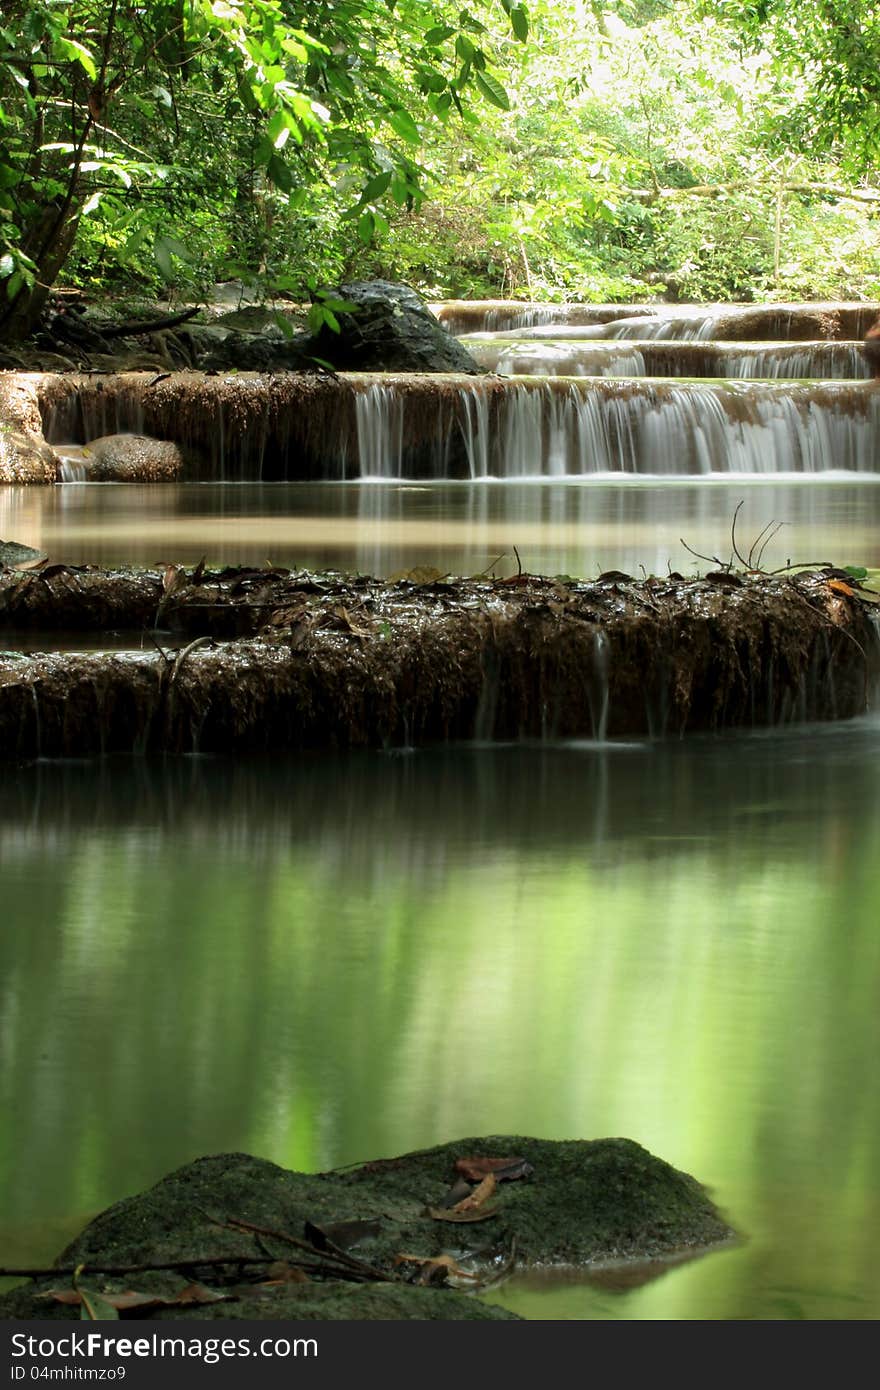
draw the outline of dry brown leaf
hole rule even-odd
[[[455,1170],[470,1181],[479,1182],[489,1173],[493,1173],[498,1182],[512,1181],[531,1176],[533,1168],[522,1156],[496,1157],[470,1156],[461,1158],[455,1162]]]
[[[461,1211],[453,1209],[449,1210],[428,1206],[426,1210],[428,1215],[434,1220],[461,1224],[478,1222],[490,1219],[499,1213],[499,1207],[483,1207]]]
[[[843,581],[835,579],[827,580],[827,587],[833,591],[851,597],[855,595],[855,590],[849,585]]]
[[[98,1295],[101,1301],[120,1311],[142,1310],[157,1307],[170,1307],[208,1304],[228,1300],[229,1295],[210,1290],[200,1284],[192,1283],[177,1294],[171,1296],[143,1293],[131,1290],[119,1293],[102,1293]],[[83,1302],[83,1293],[78,1289],[53,1289],[36,1296],[42,1298],[50,1298],[64,1305],[81,1306]]]
[[[186,571],[182,566],[171,564],[165,567],[163,578],[163,590],[166,596],[174,593],[188,582]]]
[[[390,576],[388,582],[393,583],[405,582],[416,585],[421,585],[441,582],[449,577],[447,572],[442,572],[431,566],[424,565],[414,567],[410,569],[397,571]]]
[[[469,1195],[456,1203],[452,1210],[456,1212],[466,1212],[478,1209],[495,1193],[498,1184],[494,1173],[489,1172]]]

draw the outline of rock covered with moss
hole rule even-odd
[[[168,1301],[141,1311],[141,1317],[450,1318],[501,1315],[464,1292],[516,1267],[638,1261],[699,1250],[730,1239],[734,1234],[699,1183],[629,1140],[547,1141],[516,1135],[464,1139],[423,1151],[327,1173],[302,1175],[245,1154],[212,1155],[184,1166],[145,1192],[119,1202],[97,1217],[57,1259],[59,1272],[0,1298],[0,1316],[10,1318],[79,1316],[79,1308],[52,1295],[70,1284],[70,1271],[84,1265],[80,1281],[111,1295],[136,1288]],[[223,1296],[216,1301],[174,1302],[193,1279]],[[138,1272],[101,1274],[133,1267]]]

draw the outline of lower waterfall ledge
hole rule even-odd
[[[72,1281],[110,1300],[122,1294],[121,1317],[128,1311],[141,1318],[368,1319],[512,1317],[461,1290],[479,1292],[524,1267],[561,1265],[583,1269],[626,1265],[634,1282],[662,1272],[662,1260],[701,1254],[736,1237],[699,1182],[625,1138],[551,1142],[517,1135],[462,1139],[427,1150],[319,1174],[295,1173],[245,1153],[204,1156],[165,1177],[153,1188],[115,1204],[94,1219],[35,1281],[0,1297],[0,1318],[80,1318]],[[135,1289],[141,1304],[125,1306],[124,1295]]]
[[[0,757],[16,760],[135,752],[212,753],[298,749],[413,746],[448,740],[650,737],[792,722],[849,718],[867,712],[880,670],[880,645],[873,596],[846,573],[830,568],[775,575],[719,573],[638,581],[614,571],[588,583],[520,574],[509,580],[451,580],[422,569],[397,582],[269,569],[106,571],[53,565],[43,573],[0,573]],[[106,651],[48,650],[51,629],[108,634]],[[10,650],[23,633],[41,652]]]

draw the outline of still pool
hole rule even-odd
[[[880,721],[661,743],[476,747],[263,761],[203,759],[46,764],[0,770],[0,1264],[49,1260],[89,1215],[199,1154],[244,1149],[296,1168],[322,1169],[480,1133],[630,1137],[704,1182],[743,1239],[738,1245],[668,1269],[638,1288],[623,1279],[518,1278],[491,1296],[534,1319],[874,1319],[880,1316],[880,1092],[874,1076],[880,1051]]]

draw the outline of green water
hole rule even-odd
[[[243,1148],[292,1167],[319,1169],[489,1131],[556,1137],[630,1136],[707,1184],[744,1242],[677,1268],[638,1289],[616,1291],[580,1280],[510,1284],[495,1297],[535,1318],[875,1318],[880,1316],[880,1095],[874,1074],[880,1055],[880,723],[860,722],[826,728],[652,745],[473,748],[248,763],[213,760],[46,765],[0,771],[0,1263],[51,1258],[88,1215],[199,1154]]]

